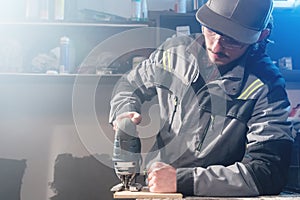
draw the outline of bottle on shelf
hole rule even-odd
[[[49,20],[49,0],[40,0],[39,12],[39,16],[40,20]]]
[[[28,20],[37,20],[39,17],[39,0],[26,0],[25,17]]]
[[[142,7],[141,3],[142,4],[141,0],[131,0],[131,20],[136,21],[140,21],[141,19],[141,13]]]
[[[186,7],[187,9],[187,0],[178,0],[177,3],[177,12],[180,13],[186,13],[187,12]]]
[[[189,13],[199,9],[201,6],[207,2],[207,0],[175,0],[174,11],[178,13]]]
[[[148,19],[148,2],[147,1],[149,0],[142,0],[142,6],[141,4],[142,14],[142,19],[143,21],[147,21]]]
[[[70,69],[70,39],[68,37],[64,36],[60,38],[60,51],[59,68],[59,73],[69,73]]]
[[[193,12],[194,8],[194,4],[193,0],[186,0],[186,12],[188,13]]]
[[[65,0],[54,0],[54,20],[59,20],[61,21],[65,19]]]

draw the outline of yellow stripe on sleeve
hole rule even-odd
[[[259,79],[256,80],[247,87],[246,90],[236,99],[241,99],[245,100],[249,98],[249,96],[255,92],[257,90],[265,84]]]

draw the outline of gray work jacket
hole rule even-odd
[[[206,55],[206,51],[203,47],[203,35],[192,37],[182,36],[169,39],[146,60],[121,79],[115,90],[111,103],[110,122],[114,121],[117,115],[129,111],[141,112],[141,107],[143,103],[157,97],[160,110],[160,126],[154,146],[147,156],[146,162],[161,161],[168,163],[175,167],[177,171],[177,190],[185,195],[208,196],[251,196],[280,193],[286,181],[292,144],[291,125],[287,122],[289,103],[285,89],[285,83],[277,68],[273,65],[269,57],[249,50],[244,56],[220,71],[217,66],[210,63]]]

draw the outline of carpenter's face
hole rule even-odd
[[[245,44],[237,41],[227,36],[217,33],[212,30],[208,28],[203,26],[202,29],[203,34],[205,38],[205,43],[208,56],[211,62],[214,63],[219,66],[225,65],[237,59],[244,54],[247,49],[249,46],[249,44]]]

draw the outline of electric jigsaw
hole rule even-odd
[[[129,118],[125,118],[117,122],[117,129],[115,135],[114,143],[113,156],[112,160],[114,165],[114,167],[116,174],[121,181],[121,183],[116,185],[110,190],[114,192],[126,190],[129,191],[139,191],[142,189],[142,185],[135,182],[135,176],[139,173],[142,160],[141,157],[141,144],[140,139],[137,135],[136,125]]]

